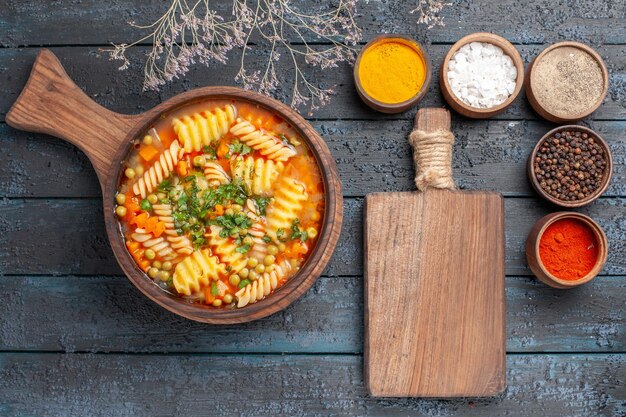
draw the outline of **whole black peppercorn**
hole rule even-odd
[[[607,165],[604,155],[604,150],[590,134],[568,130],[556,133],[547,138],[538,146],[537,154],[532,161],[535,174],[540,187],[550,195],[564,201],[573,201],[585,199],[597,190],[602,185]]]

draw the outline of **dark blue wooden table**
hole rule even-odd
[[[407,33],[425,44],[437,69],[448,47],[464,34],[485,29],[506,37],[516,45],[527,63],[551,42],[574,39],[595,46],[609,67],[611,88],[604,104],[593,116],[581,122],[605,136],[613,151],[615,166],[612,184],[600,201],[580,210],[598,220],[610,239],[610,256],[601,276],[581,288],[565,291],[550,289],[533,278],[524,260],[524,241],[534,221],[555,208],[538,199],[525,177],[525,161],[533,145],[552,125],[537,118],[522,95],[509,110],[489,121],[476,121],[453,115],[455,177],[463,188],[498,190],[506,196],[507,391],[497,398],[477,400],[372,399],[363,386],[362,196],[371,191],[412,190],[412,167],[406,138],[415,110],[387,117],[367,109],[356,96],[349,66],[316,75],[321,82],[337,85],[338,93],[329,106],[315,112],[309,120],[328,142],[339,167],[345,193],[345,222],[341,239],[329,268],[306,295],[283,312],[256,322],[238,326],[214,327],[191,322],[167,312],[143,297],[123,276],[108,245],[103,224],[100,190],[93,170],[81,151],[55,138],[13,130],[4,123],[6,112],[24,85],[36,53],[43,45],[52,48],[80,87],[99,103],[121,113],[138,113],[181,91],[203,85],[233,85],[237,67],[235,58],[226,66],[194,67],[186,78],[166,87],[160,94],[142,92],[140,61],[148,45],[137,47],[130,55],[134,67],[123,73],[99,51],[101,47],[137,38],[127,21],[150,22],[163,10],[164,1],[85,0],[43,1],[0,0],[0,280],[0,416],[86,415],[109,416],[178,415],[314,415],[443,416],[456,415],[565,416],[626,415],[626,18],[624,1],[456,1],[444,11],[447,26],[430,29],[415,24],[416,16],[407,14],[417,2],[361,1],[359,23],[364,29],[364,41],[381,32]],[[422,105],[442,106],[442,99],[435,81]]]

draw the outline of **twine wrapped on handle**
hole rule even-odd
[[[428,187],[443,189],[455,189],[455,184],[452,175],[452,149],[454,142],[454,135],[449,131],[442,129],[430,132],[419,130],[414,130],[409,136],[409,142],[413,148],[413,156],[415,171],[415,183],[419,191],[425,191]]]

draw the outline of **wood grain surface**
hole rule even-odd
[[[368,390],[374,397],[475,397],[496,395],[505,388],[504,236],[504,209],[502,197],[497,193],[429,188],[422,192],[367,194],[365,201],[364,240],[365,321],[364,373]],[[427,132],[450,131],[450,113],[440,108],[419,109],[414,129]],[[417,144],[414,153],[423,152]],[[429,168],[416,166],[415,170]]]
[[[131,68],[121,73],[101,50],[114,42],[129,42],[141,34],[127,23],[148,24],[164,12],[162,0],[60,0],[56,2],[0,0],[0,241],[0,295],[0,416],[40,415],[151,416],[156,414],[223,415],[470,416],[620,416],[626,414],[626,139],[626,9],[620,0],[573,0],[565,2],[490,0],[457,1],[443,10],[445,28],[415,24],[419,15],[409,13],[418,2],[358,1],[364,43],[379,33],[405,33],[424,45],[432,60],[435,75],[448,48],[463,36],[478,30],[501,34],[515,45],[526,65],[551,42],[577,40],[597,48],[610,73],[609,92],[602,106],[582,122],[605,137],[615,157],[614,178],[603,198],[578,211],[592,216],[606,230],[611,250],[603,274],[586,285],[566,292],[547,287],[531,276],[524,259],[524,241],[534,221],[558,208],[538,199],[525,177],[525,160],[538,139],[556,125],[538,119],[523,93],[506,111],[487,121],[473,121],[454,114],[456,141],[453,164],[455,178],[460,188],[502,191],[506,215],[507,391],[490,400],[456,400],[374,399],[367,395],[362,372],[363,331],[362,224],[364,194],[381,191],[414,190],[410,148],[406,140],[416,110],[396,115],[379,115],[362,103],[354,89],[351,65],[308,74],[325,86],[335,86],[337,92],[328,106],[314,112],[308,119],[326,141],[336,161],[343,186],[345,217],[341,240],[325,274],[299,301],[277,314],[253,323],[212,328],[174,316],[141,295],[122,274],[107,244],[102,214],[101,191],[92,165],[79,149],[49,136],[16,131],[5,124],[6,113],[26,82],[33,61],[41,46],[52,49],[78,87],[99,104],[117,113],[138,114],[183,91],[208,85],[235,85],[239,56],[236,50],[228,64],[195,65],[184,79],[178,79],[158,93],[141,91],[143,60],[150,47],[147,42],[129,52]],[[435,107],[445,105],[435,78],[421,105]],[[267,51],[252,38],[252,67],[267,57]],[[303,0],[306,11],[317,11],[328,3],[320,0]],[[291,71],[282,64],[277,67],[287,85],[294,81]],[[211,3],[229,17],[228,1]]]

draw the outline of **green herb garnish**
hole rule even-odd
[[[229,155],[238,154],[243,156],[251,152],[252,152],[252,148],[242,143],[238,140],[236,140],[228,146],[229,151]]]
[[[216,296],[219,294],[219,290],[215,281],[212,281],[211,286],[211,295]]]
[[[308,238],[308,233],[304,230],[300,229],[299,224],[300,224],[299,219],[295,219],[292,224],[292,232],[291,236],[290,236],[292,240],[299,239],[303,242],[305,242]]]
[[[235,249],[236,252],[243,254],[247,253],[251,248],[251,245],[247,244],[243,244],[245,245],[240,246]]]
[[[140,206],[142,210],[146,211],[150,211],[152,208],[152,206],[150,202],[146,199],[142,199],[140,203]]]
[[[271,198],[267,197],[259,197],[255,198],[256,205],[258,206],[260,214],[265,216],[266,212],[266,209],[270,202],[271,202]]]

